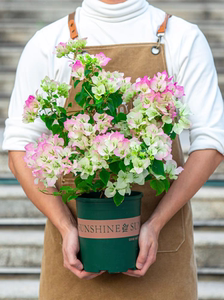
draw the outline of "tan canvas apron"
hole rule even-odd
[[[159,247],[156,261],[149,269],[144,277],[140,278],[136,278],[121,274],[110,274],[106,273],[92,280],[82,280],[77,277],[67,269],[63,267],[62,238],[56,227],[48,219],[45,229],[44,247],[40,285],[40,300],[75,300],[79,299],[84,300],[132,300],[136,299],[141,300],[197,300],[197,273],[194,252],[192,214],[190,200],[165,226],[162,230],[159,237]],[[105,70],[125,72],[125,76],[131,76],[133,82],[139,77],[146,75],[152,76],[159,71],[163,71],[167,69],[165,57],[165,52],[164,45],[159,43],[142,43],[140,44],[125,44],[101,46],[91,46],[87,47],[87,51],[92,54],[103,52],[112,59],[106,67]],[[143,186],[134,185],[133,190],[138,190],[143,192],[141,220],[143,224],[150,216],[163,196],[163,195],[156,197],[148,182]],[[178,138],[174,141],[173,148],[173,156],[179,165],[183,165],[183,155]],[[69,17],[69,26],[72,39],[77,37],[77,33],[73,13]],[[65,105],[67,106],[69,102],[74,103],[69,112],[80,110],[79,106],[73,102],[74,94],[78,91],[73,88]],[[65,185],[72,184],[72,179],[67,176],[60,181],[58,185]],[[161,37],[165,32],[166,26],[169,16],[167,16],[158,33]],[[75,218],[75,199],[67,204]],[[160,53],[155,56],[151,51],[153,47],[159,47]],[[130,111],[131,105],[127,109],[124,105],[121,109],[125,112]]]

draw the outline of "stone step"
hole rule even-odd
[[[44,230],[39,227],[30,227],[26,226],[22,227],[17,227],[5,226],[0,228],[0,268],[7,268],[18,267],[16,268],[40,267],[42,255],[42,251],[44,235]],[[224,231],[218,231],[206,230],[202,231],[196,229],[194,234],[195,250],[198,267],[203,268],[224,268]]]
[[[17,185],[0,185],[0,208],[1,206],[0,215],[0,219],[5,218],[41,218],[45,217],[43,215],[26,196],[21,186]]]
[[[219,222],[224,220],[224,187],[215,187],[203,186],[196,194],[191,200],[193,212],[194,219],[197,223],[198,221],[197,226],[206,226],[206,224],[206,222]],[[12,218],[25,219],[34,218],[41,219],[45,217],[34,205],[26,196],[20,185],[0,185],[0,219]],[[217,226],[221,223],[211,223],[207,226]],[[19,222],[18,220],[13,222]]]
[[[7,275],[7,277],[15,275],[19,275],[16,277],[19,278],[22,276],[31,277],[40,276],[41,270],[41,268],[40,267],[36,268],[34,267],[22,268],[13,267],[9,267],[7,268],[0,268],[0,279]],[[224,271],[224,269],[222,268],[197,268],[198,279],[201,280],[206,280],[210,279],[212,281],[214,278],[219,279],[223,279]]]
[[[0,71],[0,90],[2,94],[10,95],[12,91],[14,84],[15,76],[15,72],[10,72]],[[220,74],[219,75],[219,83],[220,89],[223,95],[224,95],[224,73]]]
[[[45,216],[41,215],[36,218],[34,217],[26,217],[26,216],[21,218],[17,216],[12,218],[8,217],[4,218],[0,218],[0,227],[9,227],[13,228],[15,226],[22,228],[25,226],[36,228],[43,229],[46,223],[47,218]],[[208,230],[219,231],[224,229],[224,219],[220,219],[202,220],[194,219],[194,228],[197,230],[202,230],[206,229]]]
[[[22,5],[16,1],[12,2],[5,1],[0,3],[0,19],[8,18],[13,19],[14,17],[23,19],[30,18],[37,22],[43,21],[54,20],[58,19],[75,10],[79,6],[81,5],[81,1],[63,1],[63,5],[60,1],[56,1],[53,6],[50,2],[40,1],[36,2],[36,1],[31,2],[29,1],[23,1],[24,5]],[[205,3],[201,1],[201,2],[192,3],[186,2],[175,3],[175,5],[171,2],[166,2],[150,1],[150,4],[162,9],[174,15],[184,18],[188,20],[209,20],[207,19],[222,20],[223,18],[223,13],[224,9],[223,2],[209,2]]]
[[[222,281],[199,281],[198,286],[198,288],[199,300],[223,300],[224,298],[224,282]]]
[[[196,255],[197,265],[200,269],[205,267],[210,268],[223,268],[224,266],[224,232],[222,231],[199,231],[195,230],[194,235],[195,253]]]
[[[15,73],[18,63],[21,54],[23,49],[22,47],[0,47],[0,71],[11,72]],[[224,72],[224,48],[217,48],[216,44],[211,44],[211,47],[213,54],[217,70],[220,74]],[[3,97],[3,100],[0,94],[0,96],[0,102],[5,99]]]
[[[14,226],[21,227],[27,226],[35,228],[41,228],[43,229],[46,223],[47,218],[42,214],[36,218],[34,217],[14,217],[12,218],[8,217],[4,218],[0,218],[0,225],[1,227],[5,227],[5,226],[13,228]],[[217,222],[212,222],[208,224],[213,227],[218,225]],[[224,227],[224,220],[222,223],[220,220],[220,226]],[[204,222],[202,223],[203,227],[204,227]],[[199,224],[200,226],[202,225],[200,224]]]
[[[3,138],[0,133],[0,179],[3,178],[14,178],[8,166],[8,152],[6,151],[1,151],[1,145]],[[224,180],[224,160],[218,167],[215,171],[210,177],[210,180]],[[187,151],[187,148],[185,148],[185,151]],[[187,158],[187,154],[185,158],[186,160]]]
[[[0,267],[40,267],[42,255],[42,251],[44,235],[44,231],[39,229],[35,230],[36,229],[28,229],[30,228],[24,229],[11,228],[1,229],[0,227]]]
[[[224,220],[224,187],[211,187],[205,186],[200,189],[194,196],[191,201],[192,205],[194,220],[200,221],[215,220]]]
[[[0,279],[0,300],[38,300],[39,288],[39,276],[32,277],[28,276],[25,277],[21,276],[18,279],[18,276],[14,276],[8,277],[7,275],[7,277]]]
[[[0,94],[0,96],[0,118],[5,120],[8,116],[8,110],[10,98],[10,96],[6,97],[5,95],[2,95],[2,98]]]
[[[0,33],[1,47],[6,43],[10,45],[16,45],[20,46],[25,44],[35,33],[38,30],[44,27],[46,23],[35,22],[30,24],[31,23],[10,23],[0,22]],[[204,33],[207,38],[209,43],[215,43],[221,47],[224,42],[223,26],[223,22],[217,22],[213,24],[202,22],[200,26],[199,22],[199,18],[196,18],[196,23],[199,24],[200,28]],[[221,15],[224,15],[224,4],[223,6]],[[0,11],[0,20],[1,18],[1,9]],[[40,12],[38,14],[42,14],[45,12]],[[64,17],[66,13],[63,15]],[[49,18],[48,23],[49,25]]]
[[[19,276],[15,276],[10,278],[6,277],[0,280],[0,300],[38,300],[39,288],[39,279],[36,275],[36,278],[32,276],[32,278]],[[224,300],[224,282],[216,280],[208,281],[199,280],[198,285],[198,292],[199,296],[198,300]]]

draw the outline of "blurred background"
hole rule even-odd
[[[38,289],[44,232],[45,218],[26,197],[20,186],[8,169],[7,152],[0,151],[0,299],[38,299]],[[25,45],[37,30],[75,10],[83,2],[78,0],[0,0],[0,149],[4,128],[4,122],[6,118],[10,96],[14,83],[15,73],[20,55]],[[224,300],[224,164],[221,164],[208,181],[195,196],[192,200],[195,234],[195,248],[198,267],[199,289],[199,300]],[[186,1],[168,0],[156,0],[149,3],[160,8],[167,12],[185,19],[198,25],[207,38],[213,53],[219,77],[219,85],[224,95],[224,0],[190,0]],[[188,133],[184,132],[181,136],[182,145],[187,159],[187,151],[189,146]]]

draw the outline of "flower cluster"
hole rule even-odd
[[[106,197],[114,197],[118,206],[123,200],[125,194],[130,194],[132,185],[136,183],[143,186],[150,179],[150,185],[160,193],[168,189],[169,180],[177,179],[183,168],[178,167],[172,156],[172,141],[182,130],[191,127],[188,117],[190,113],[189,108],[181,100],[184,95],[184,89],[170,78],[166,71],[157,73],[152,79],[147,76],[137,79],[135,83],[131,83],[131,78],[117,71],[112,72],[106,71],[102,68],[108,64],[110,59],[103,53],[92,55],[82,50],[86,47],[86,39],[70,40],[66,43],[60,43],[56,48],[57,57],[66,57],[71,59],[70,67],[75,87],[82,81],[80,92],[75,95],[75,100],[83,110],[72,115],[68,114],[66,109],[57,105],[56,99],[61,97],[67,98],[71,86],[51,80],[47,77],[41,82],[41,89],[46,93],[47,97],[41,95],[31,96],[26,100],[23,118],[26,123],[32,122],[39,117],[45,122],[52,135],[42,135],[36,143],[31,143],[26,146],[26,163],[32,169],[33,175],[47,186],[53,186],[59,177],[72,172],[76,178],[76,187],[73,191],[73,198],[90,191],[104,191]],[[119,106],[129,102],[133,103],[133,107],[127,115],[118,111]],[[74,59],[69,57],[70,53],[74,54]],[[64,197],[65,188],[61,192]],[[69,187],[70,195],[73,188]]]
[[[40,103],[35,96],[32,95],[31,94],[25,102],[24,110],[23,115],[23,121],[24,123],[28,123],[35,122],[33,121],[37,118],[40,107]]]
[[[135,83],[126,90],[125,94],[130,96],[133,101],[134,107],[128,117],[128,123],[132,129],[136,130],[137,135],[142,131],[146,131],[147,125],[154,124],[159,128],[163,127],[166,124],[173,124],[173,132],[180,134],[182,130],[190,128],[190,122],[188,118],[190,111],[186,104],[182,104],[181,100],[184,95],[184,88],[172,82],[173,77],[169,77],[166,71],[161,73],[159,72],[151,79],[146,76],[142,78],[138,78]],[[128,100],[126,95],[126,101]]]
[[[120,89],[124,81],[124,73],[120,73],[116,71],[114,72],[106,72],[105,70],[101,70],[103,71],[99,72],[98,76],[94,76],[91,78],[94,85],[92,88],[92,91],[96,99],[99,100],[104,96],[108,94],[112,94],[114,93]]]
[[[23,116],[23,122],[25,123],[29,123],[34,122],[39,116],[40,118],[40,112],[45,109],[45,113],[49,112],[49,110],[51,114],[55,112],[57,104],[55,102],[57,98],[67,98],[71,86],[65,83],[60,83],[50,79],[47,75],[41,82],[41,86],[43,93],[44,91],[47,95],[47,99],[44,99],[43,95],[36,92],[36,96],[32,95],[31,94],[25,102]]]
[[[42,134],[36,143],[31,143],[27,144],[25,148],[26,152],[24,159],[28,166],[32,169],[32,175],[37,178],[36,183],[40,180],[44,183],[46,187],[54,186],[58,178],[71,172],[76,172],[77,165],[75,161],[72,162],[69,158],[74,151],[73,151],[71,147],[64,147],[64,140],[57,135],[50,135]]]
[[[59,58],[68,56],[71,52],[75,53],[77,52],[81,52],[84,47],[86,46],[87,40],[85,39],[79,39],[79,38],[74,40],[72,39],[68,39],[70,40],[66,43],[61,42],[55,47],[56,49],[56,56]]]

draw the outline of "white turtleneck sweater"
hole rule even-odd
[[[174,16],[169,20],[165,37],[161,41],[165,43],[167,64],[169,74],[174,76],[175,81],[184,86],[186,95],[184,101],[188,103],[193,114],[191,115],[192,126],[190,133],[190,152],[201,149],[216,149],[224,155],[224,115],[223,100],[218,85],[217,76],[211,51],[204,36],[197,26]],[[48,132],[43,122],[38,120],[31,124],[23,124],[22,119],[23,107],[26,99],[39,88],[41,80],[47,75],[51,78],[61,82],[69,83],[71,71],[67,59],[63,58],[59,59],[53,53],[55,46],[60,42],[66,42],[69,38],[68,15],[40,30],[28,42],[21,56],[17,69],[15,83],[11,98],[8,117],[4,134],[3,150],[23,150],[26,144],[37,139],[44,132]],[[145,0],[130,0],[117,4],[107,4],[97,0],[84,0],[81,7],[76,10],[75,20],[79,37],[88,37],[88,45],[92,46],[96,45],[128,43],[154,42],[157,40],[156,33],[159,27],[164,20],[165,15],[163,11],[152,6]]]

